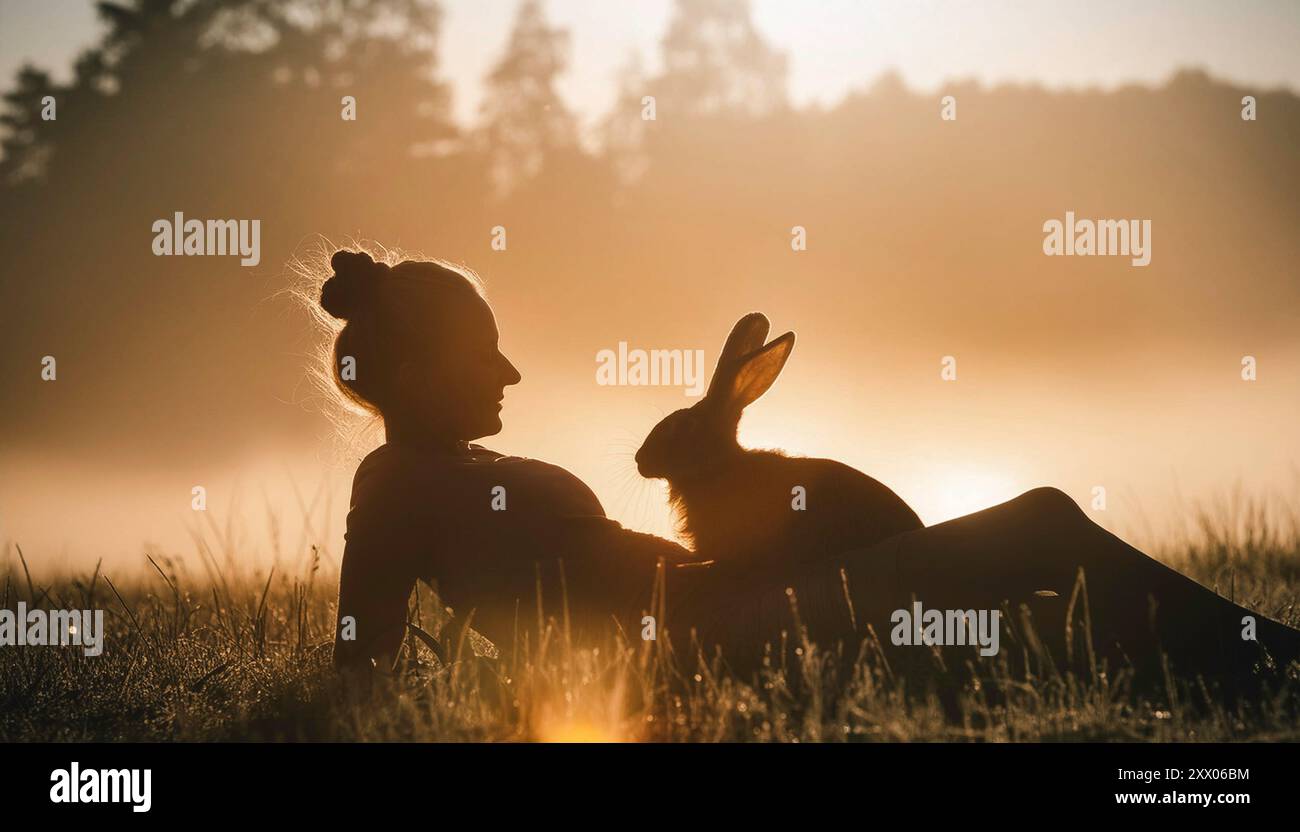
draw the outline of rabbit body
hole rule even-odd
[[[775,451],[742,449],[736,438],[742,410],[771,388],[793,349],[794,333],[790,331],[767,343],[768,319],[758,312],[741,317],[724,344],[707,393],[697,405],[671,413],[652,429],[635,456],[642,476],[665,479],[684,534],[694,542],[696,556],[713,560],[723,572],[735,567],[758,575],[760,566],[775,567],[821,560],[846,550],[868,546],[899,533],[924,526],[913,510],[884,484],[842,463],[825,459],[789,457]]]
[[[670,498],[682,518],[682,531],[692,541],[697,554],[714,560],[724,567],[734,565],[749,569],[806,563],[825,559],[847,550],[869,546],[895,534],[923,527],[915,512],[884,484],[845,464],[829,459],[789,457],[772,451],[739,450],[718,471],[683,482],[669,481]]]

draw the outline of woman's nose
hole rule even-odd
[[[518,384],[521,380],[521,375],[517,369],[508,358],[502,356],[503,367],[504,371],[504,384],[507,386]]]

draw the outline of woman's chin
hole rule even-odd
[[[494,414],[484,418],[474,432],[474,438],[481,438],[498,434],[503,429],[503,425],[499,415]]]

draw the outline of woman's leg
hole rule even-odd
[[[881,606],[916,598],[927,609],[994,609],[1006,602],[1012,611],[1028,608],[1037,633],[1058,660],[1071,652],[1077,661],[1087,651],[1083,626],[1090,621],[1093,651],[1114,669],[1131,662],[1141,683],[1158,686],[1163,679],[1162,655],[1167,656],[1173,673],[1185,676],[1202,675],[1228,692],[1253,685],[1255,666],[1270,655],[1281,665],[1300,656],[1300,632],[1242,608],[1142,553],[1090,521],[1070,498],[1055,488],[1038,488],[997,507],[898,537],[872,548],[876,558],[888,550],[896,565],[895,584],[889,589],[863,587],[879,615]],[[1080,569],[1086,583],[1074,594]],[[1067,613],[1073,596],[1074,607],[1067,627]],[[1251,632],[1251,619],[1256,640],[1242,638]],[[1010,628],[1022,624],[1014,613]],[[1003,622],[1004,644],[1009,622]]]
[[[870,548],[844,553],[837,561],[803,568],[798,574],[751,576],[735,571],[691,576],[689,597],[676,621],[678,636],[688,626],[700,628],[706,642],[719,643],[736,667],[756,668],[765,643],[779,644],[784,630],[792,650],[800,641],[795,615],[813,642],[824,647],[840,639],[856,645],[872,628],[897,668],[922,667],[929,661],[927,648],[892,644],[896,610],[914,611],[915,601],[925,610],[1009,611],[1011,620],[999,619],[999,648],[1022,656],[1027,622],[1058,668],[1088,674],[1094,666],[1114,672],[1131,667],[1139,689],[1158,690],[1164,685],[1166,657],[1170,671],[1182,677],[1204,676],[1206,684],[1230,694],[1255,688],[1258,664],[1283,666],[1300,658],[1300,632],[1241,607],[1143,554],[1089,520],[1069,497],[1054,488],[1039,488],[994,508],[892,538]],[[1256,640],[1241,638],[1252,618]],[[971,655],[966,646],[955,659]]]

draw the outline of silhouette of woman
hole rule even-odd
[[[355,475],[341,573],[334,661],[337,667],[391,667],[406,630],[408,599],[418,578],[431,583],[459,618],[498,643],[508,644],[520,621],[534,620],[537,594],[555,611],[564,603],[577,630],[608,622],[610,615],[634,616],[648,604],[658,561],[689,561],[691,553],[668,541],[628,530],[608,518],[589,487],[564,469],[532,459],[505,456],[469,441],[498,433],[504,389],[521,381],[520,373],[499,350],[495,317],[471,275],[439,262],[403,261],[391,267],[363,253],[339,251],[330,259],[334,274],[323,284],[319,304],[330,315],[347,321],[333,345],[333,378],[340,392],[354,403],[382,417],[387,442],[364,458]]]

